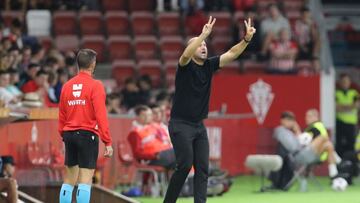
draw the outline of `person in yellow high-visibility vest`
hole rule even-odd
[[[354,150],[357,122],[358,124],[358,110],[360,106],[359,93],[354,89],[350,89],[351,81],[350,76],[346,74],[341,74],[339,82],[340,88],[336,90],[336,96],[335,94],[336,100],[336,150],[341,157],[343,156],[345,152],[349,151],[353,152]]]

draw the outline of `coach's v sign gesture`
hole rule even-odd
[[[245,19],[244,21],[246,29],[246,33],[244,39],[239,43],[234,46],[229,50],[225,53],[220,56],[220,67],[222,67],[230,63],[238,58],[240,54],[244,51],[248,44],[251,40],[256,31],[256,30],[252,25],[250,17],[247,21]]]

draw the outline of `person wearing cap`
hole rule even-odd
[[[15,164],[12,156],[1,156],[0,159],[0,192],[6,192],[7,195],[6,198],[9,203],[16,203],[18,199],[17,184],[16,180],[13,177],[13,176],[15,169]]]

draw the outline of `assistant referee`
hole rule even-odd
[[[216,20],[210,16],[208,23],[204,25],[202,32],[198,37],[190,39],[187,46],[179,60],[175,82],[175,92],[169,125],[169,131],[175,152],[177,166],[171,180],[163,203],[175,203],[178,197],[185,180],[192,166],[194,166],[195,171],[194,182],[194,203],[202,203],[206,202],[209,156],[209,146],[206,128],[203,123],[208,114],[209,101],[212,77],[215,71],[238,58],[250,41],[256,30],[251,25],[251,19],[244,21],[246,28],[246,34],[244,39],[225,53],[220,56],[216,56],[207,58],[207,48],[205,40],[211,32]]]
[[[77,203],[89,203],[91,194],[91,185],[98,155],[99,136],[106,146],[104,155],[108,157],[112,156],[113,151],[112,146],[112,141],[109,132],[107,113],[105,103],[106,96],[104,88],[101,82],[92,78],[96,64],[96,52],[90,49],[83,49],[78,52],[76,60],[79,70],[79,74],[64,84],[60,97],[59,112],[59,132],[65,144],[65,156],[66,174],[61,189],[59,197],[60,203],[71,203],[74,185],[78,182],[78,188],[76,194],[76,199]]]

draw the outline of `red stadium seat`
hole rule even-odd
[[[181,55],[184,49],[184,45],[183,41],[181,37],[162,37],[160,41],[160,46],[159,44],[161,51],[163,60],[174,59],[178,59]]]
[[[155,25],[154,16],[152,13],[148,12],[134,12],[131,17],[132,26],[134,34],[135,35],[150,35],[155,34]]]
[[[304,6],[304,1],[302,0],[286,0],[288,1],[283,1],[284,5],[286,11],[300,11],[301,7]]]
[[[164,67],[165,73],[166,83],[169,88],[174,87],[175,83],[175,77],[178,64],[178,60],[171,60],[169,61],[165,61]]]
[[[101,3],[102,1],[102,6],[105,11],[114,10],[127,10],[127,2],[129,1],[125,0],[102,0]]]
[[[60,35],[62,36],[57,36],[55,40],[56,47],[61,51],[65,52],[68,51],[77,51],[79,48],[79,39],[74,35]]]
[[[104,62],[106,58],[105,54],[106,52],[105,38],[101,35],[97,35],[99,36],[84,36],[82,39],[82,48],[87,48],[92,49],[97,52],[97,56],[96,58],[98,62]]]
[[[108,35],[125,35],[129,34],[130,28],[129,20],[128,19],[128,15],[126,12],[118,11],[110,11],[105,14],[105,22],[106,28]]]
[[[178,12],[171,12],[169,13],[159,13],[157,19],[159,32],[160,36],[179,35],[181,34],[181,18]]]
[[[108,40],[109,54],[110,60],[113,61],[119,59],[129,59],[133,58],[133,52],[132,45],[130,37],[126,36],[110,36]]]
[[[3,19],[5,27],[9,27],[11,24],[12,20],[16,19],[17,18],[21,21],[23,22],[24,20],[24,14],[20,11],[1,11],[1,15]]]
[[[138,70],[140,75],[149,75],[152,80],[153,87],[158,87],[161,85],[162,71],[162,66],[159,60],[143,60],[138,63]]]
[[[267,67],[266,63],[260,63],[252,61],[245,61],[243,64],[243,69],[244,69],[246,73],[251,73],[260,74],[265,73],[266,65]]]
[[[77,16],[75,12],[71,11],[58,11],[53,14],[53,26],[54,34],[57,35],[73,35],[77,34],[77,28],[78,30],[77,21]]]
[[[88,11],[84,12],[80,12],[79,14],[80,30],[82,35],[98,35],[103,34],[103,27],[102,14],[98,11]]]
[[[211,42],[211,48],[214,55],[220,55],[226,52],[230,47],[231,42],[229,38],[221,38],[217,37],[219,38],[213,38]]]
[[[41,36],[43,37],[38,37],[39,43],[42,45],[46,52],[51,48],[55,45],[53,45],[53,41],[52,37],[46,36]]]
[[[209,14],[209,15],[215,18],[216,18],[216,26],[214,26],[212,32],[215,37],[219,36],[224,37],[229,37],[232,31],[232,17],[230,13],[228,12],[213,12]]]
[[[236,75],[240,73],[240,66],[238,62],[235,61],[231,63],[226,65],[216,72],[218,74],[219,74]]]
[[[129,1],[129,10],[130,12],[139,11],[154,11],[155,7],[155,0],[141,0],[141,3],[138,2],[140,1],[130,0]]]
[[[150,59],[156,59],[158,51],[157,50],[157,42],[155,37],[151,36],[146,36],[142,37],[139,37],[135,38],[134,45],[135,52],[136,58],[137,60]]]
[[[115,60],[112,64],[112,78],[114,78],[117,82],[119,86],[123,85],[126,79],[130,77],[134,77],[136,73],[135,68],[135,63],[132,61],[134,60]]]

